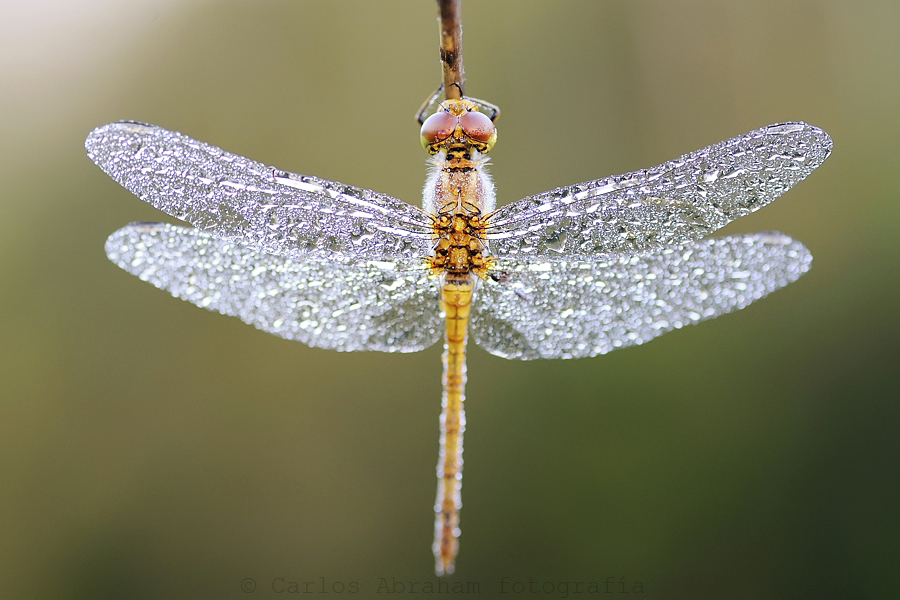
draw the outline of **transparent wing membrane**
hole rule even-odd
[[[143,200],[166,213],[222,238],[249,244],[261,251],[293,258],[316,258],[342,262],[399,258],[418,258],[427,255],[431,246],[431,218],[418,208],[383,194],[317,178],[287,173],[195,140],[176,132],[145,124],[121,122],[98,127],[88,137],[85,144],[89,156],[104,172]]]
[[[653,168],[564,187],[528,197],[499,209],[490,217],[486,233],[491,253],[502,258],[549,260],[593,260],[610,253],[637,253],[700,239],[728,223],[769,203],[807,176],[826,159],[832,148],[831,138],[820,129],[803,123],[783,123],[762,128],[691,153]]]
[[[315,260],[296,261],[256,251],[241,244],[219,239],[201,230],[164,224],[137,223],[124,227],[110,236],[106,244],[107,255],[118,266],[161,289],[198,306],[238,318],[261,330],[315,347],[347,351],[415,352],[428,347],[437,341],[443,331],[439,315],[437,279],[429,275],[420,259],[398,259],[391,262],[369,261],[353,265],[342,265]]]
[[[671,330],[737,310],[791,282],[808,270],[812,257],[803,245],[780,233],[763,233],[710,239],[667,248],[652,254],[614,257],[596,262],[540,262],[499,259],[495,271],[497,278],[484,281],[473,306],[471,332],[476,344],[501,357],[522,359],[591,357],[622,347],[641,344]]]

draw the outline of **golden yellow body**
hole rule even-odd
[[[462,436],[465,426],[465,419],[463,406],[465,379],[465,350],[467,325],[472,295],[472,282],[466,283],[446,283],[441,289],[441,302],[446,321],[445,342],[443,357],[443,386],[440,445],[441,449],[437,470],[438,488],[435,508],[436,514],[434,549],[438,572],[451,573],[458,548],[460,496],[462,463]]]
[[[433,216],[434,244],[429,266],[441,282],[440,300],[445,322],[445,333],[440,452],[437,470],[438,479],[434,549],[437,575],[452,574],[458,547],[462,470],[462,444],[465,421],[463,404],[466,375],[465,352],[468,318],[477,280],[486,276],[490,263],[483,237],[484,227],[483,215],[494,207],[493,185],[483,167],[487,162],[485,156],[497,138],[492,123],[479,113],[474,119],[470,113],[477,112],[477,106],[467,99],[442,102],[439,112],[423,123],[422,143],[433,156],[433,168],[425,187],[423,205]]]

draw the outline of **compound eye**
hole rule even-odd
[[[452,135],[457,125],[458,121],[457,117],[446,112],[441,111],[432,115],[426,119],[422,126],[420,134],[423,145],[426,146],[442,141]]]
[[[474,111],[468,111],[459,117],[460,125],[467,136],[476,141],[489,144],[495,135],[496,129],[492,121],[487,116],[482,113]]]

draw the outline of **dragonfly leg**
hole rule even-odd
[[[443,90],[444,86],[443,81],[426,99],[420,106],[416,113],[415,118],[417,122],[421,125],[423,124],[428,114],[430,108],[435,102],[440,94]]]
[[[476,98],[466,96],[466,99],[472,102],[480,107],[480,108],[485,109],[490,112],[487,115],[492,122],[499,118],[500,114],[500,110],[498,106],[492,103]]]

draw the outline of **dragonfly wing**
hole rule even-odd
[[[612,257],[607,261],[585,262],[526,262],[498,258],[493,277],[483,282],[474,305],[471,328],[475,342],[490,352],[502,357],[521,359],[591,357],[622,347],[641,344],[666,332],[739,309],[798,278],[808,270],[812,257],[803,245],[780,233],[760,233],[703,240],[667,248],[654,254]]]
[[[442,333],[436,280],[430,277],[421,260],[398,260],[391,263],[372,261],[349,265],[310,260],[296,261],[258,251],[196,229],[156,223],[134,223],[111,234],[106,244],[107,255],[118,266],[161,289],[201,307],[239,318],[250,325],[286,339],[300,341],[310,346],[345,351],[374,350],[388,352],[412,352],[434,345]]]
[[[728,223],[769,203],[807,176],[826,159],[832,148],[831,138],[821,129],[802,123],[783,123],[762,128],[691,153],[653,168],[556,189],[523,199],[498,210],[489,219],[486,234],[492,253],[497,257],[582,260],[593,260],[605,254],[643,252],[700,239]]]
[[[431,218],[418,208],[383,194],[321,179],[284,172],[159,127],[131,122],[119,122],[100,127],[91,132],[85,142],[88,155],[103,171],[141,199],[168,214],[221,238],[246,243],[263,252],[299,259],[313,258],[343,261],[422,257],[427,254],[431,246]]]

